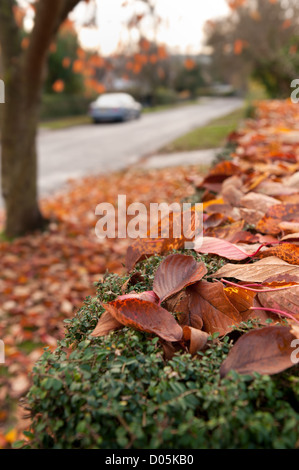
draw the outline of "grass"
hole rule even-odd
[[[78,115],[80,116],[76,116],[66,117],[58,119],[47,121],[40,123],[40,127],[43,128],[52,130],[56,130],[63,129],[76,126],[89,124],[92,122],[90,117],[86,115]]]
[[[194,130],[178,138],[161,149],[159,153],[168,153],[184,151],[190,151],[204,149],[211,149],[220,147],[224,144],[228,134],[238,128],[240,122],[245,116],[245,112],[244,108],[241,108],[227,115],[212,121],[206,126],[197,128]]]
[[[146,114],[161,111],[173,109],[178,108],[183,106],[199,104],[199,99],[192,99],[194,100],[189,100],[176,103],[172,104],[168,104],[155,106],[151,107],[147,107],[143,109],[143,114]]]

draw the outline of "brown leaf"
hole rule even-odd
[[[279,227],[282,231],[287,232],[291,232],[288,234],[281,238],[281,240],[296,240],[298,243],[299,239],[299,223],[297,222],[281,222],[280,224],[279,222]]]
[[[261,183],[258,187],[258,192],[267,195],[274,197],[276,196],[280,197],[283,195],[287,196],[296,193],[296,189],[288,187],[282,183],[277,182],[268,180],[266,180]]]
[[[292,285],[299,284],[299,273],[295,274],[294,275],[285,273],[286,274],[275,274],[271,276],[264,281],[264,284],[268,287],[281,287],[287,285]]]
[[[240,205],[245,208],[250,209],[261,212],[265,214],[272,206],[280,204],[280,201],[272,197],[265,195],[253,192],[249,192],[249,193],[242,197],[241,202],[240,200]]]
[[[244,188],[243,182],[241,178],[235,175],[227,179],[223,182],[222,187],[221,194],[224,201],[224,202],[237,207],[240,205],[240,201],[244,194],[243,192]]]
[[[214,213],[220,213],[222,214],[229,219],[236,221],[240,220],[240,212],[239,208],[231,206],[227,204],[210,204],[205,210],[205,212],[213,214]]]
[[[263,282],[270,277],[273,273],[278,274],[282,274],[299,275],[299,267],[290,264],[276,257],[272,256],[261,260],[252,264],[226,264],[210,277],[220,278],[222,277],[227,278],[231,277],[246,282]]]
[[[91,336],[96,337],[106,336],[109,332],[119,329],[123,328],[123,325],[119,322],[107,311],[105,311],[101,316],[95,329],[94,330],[91,334]]]
[[[191,256],[177,254],[173,254],[164,259],[164,260],[160,265],[156,273],[153,285],[153,289],[160,299],[160,302],[180,291],[186,287],[200,280],[207,272],[204,262],[197,263],[193,257]]]
[[[159,306],[151,302],[137,299],[129,299],[125,300],[117,300],[105,305],[106,310],[119,322],[125,326],[129,326],[138,330],[153,333],[167,341],[180,341],[182,338],[182,329],[171,314],[166,310]]]
[[[202,329],[203,323],[201,316],[196,312],[190,311],[190,297],[189,292],[182,291],[166,300],[165,304],[165,308],[169,311],[175,313],[177,318],[180,325],[186,325],[191,326],[198,329]]]
[[[190,354],[195,355],[197,351],[202,351],[207,345],[209,334],[205,332],[195,328],[193,328],[189,326],[184,326],[183,329],[183,336],[185,341],[190,341],[190,343],[189,350]]]
[[[211,215],[207,215],[207,217],[204,221],[203,225],[205,230],[212,228],[218,227],[220,225],[228,222],[228,220],[223,214],[219,213],[212,213]]]
[[[262,292],[258,294],[258,299],[263,307],[284,311],[292,315],[297,317],[299,320],[299,283],[297,287],[287,288],[282,290],[280,289],[276,291],[266,292]]]
[[[268,374],[270,375],[278,373],[294,365],[291,359],[291,355],[294,349],[290,346],[295,336],[291,331],[291,327],[281,326],[269,326],[263,328],[251,331],[242,336],[236,343],[221,366],[220,371],[221,378],[227,375],[230,370],[234,370],[241,374],[252,374],[255,372],[262,374]]]
[[[259,211],[253,210],[255,209],[240,208],[240,215],[241,217],[247,224],[252,225],[256,225],[260,220],[263,216],[264,213]]]
[[[228,241],[232,241],[231,240],[235,235],[235,234],[239,232],[243,229],[244,225],[244,220],[239,221],[235,222],[234,223],[218,227],[206,229],[205,236],[209,236],[224,239]]]
[[[231,330],[233,325],[243,320],[237,309],[233,305],[225,294],[224,287],[220,282],[212,283],[205,281],[201,281],[187,289],[190,295],[190,304],[189,304],[191,315],[199,315],[203,321],[203,330],[210,334],[218,332],[222,335],[224,335]]]

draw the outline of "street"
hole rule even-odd
[[[197,127],[205,125],[211,120],[230,113],[242,105],[242,100],[235,98],[215,98],[204,100],[199,105],[190,105],[165,111],[160,111],[142,115],[141,120],[118,123],[79,126],[57,131],[47,130],[40,131],[38,139],[39,169],[39,195],[44,196],[63,187],[69,178],[79,178],[85,175],[120,170],[136,162],[144,156],[152,153],[181,135]]]

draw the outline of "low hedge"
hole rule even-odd
[[[32,427],[26,434],[29,440],[25,447],[38,448],[93,448],[112,449],[135,448],[167,449],[288,448],[299,447],[299,371],[297,366],[276,376],[241,376],[232,371],[225,379],[220,379],[219,368],[231,347],[229,335],[221,340],[215,339],[208,350],[193,357],[186,353],[178,353],[169,361],[164,360],[162,347],[158,338],[126,328],[102,338],[89,337],[103,311],[99,301],[110,301],[120,294],[122,285],[128,278],[109,274],[98,286],[97,297],[88,299],[74,318],[67,321],[66,337],[52,354],[48,349],[33,370],[33,385],[26,399],[26,407],[32,416]],[[137,266],[146,279],[133,287],[135,291],[151,289],[154,273],[163,258],[153,257]],[[216,270],[221,264],[220,258],[193,255],[205,261],[210,272]],[[237,328],[247,330],[255,326],[249,322]]]
[[[87,115],[89,103],[93,100],[90,98],[88,98],[82,95],[56,94],[44,94],[42,98],[40,116],[41,120],[49,120],[58,118],[65,117],[80,115]]]

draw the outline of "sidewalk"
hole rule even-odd
[[[188,152],[183,152],[167,154],[163,154],[153,155],[139,162],[136,166],[136,168],[141,167],[145,169],[160,169],[169,167],[173,167],[183,165],[202,165],[207,166],[211,164],[215,158],[216,154],[222,149],[209,149],[205,150],[201,150]]]

